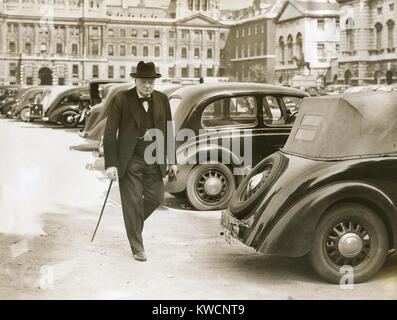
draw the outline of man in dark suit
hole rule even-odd
[[[134,258],[139,261],[147,261],[143,243],[142,234],[144,222],[163,201],[164,197],[163,177],[167,175],[167,165],[170,176],[176,174],[174,138],[170,106],[167,95],[154,90],[155,79],[162,76],[155,72],[155,65],[151,62],[147,63],[140,61],[137,66],[136,73],[130,73],[135,80],[135,87],[125,92],[121,92],[113,99],[107,121],[103,140],[106,172],[109,178],[115,180],[119,177],[119,184],[123,215],[127,234]],[[151,132],[160,133],[163,137],[157,137],[153,140],[151,136]],[[156,147],[155,154],[147,151],[153,149],[153,143]]]

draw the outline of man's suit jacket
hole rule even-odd
[[[138,96],[136,86],[128,91],[117,94],[112,101],[108,117],[106,123],[103,142],[105,162],[105,168],[113,167],[117,167],[119,177],[122,177],[133,154],[138,138],[139,121],[141,121],[140,112],[144,111]],[[167,121],[172,121],[170,106],[168,98],[164,93],[157,91],[153,91],[151,95],[151,106],[153,113],[154,127],[162,131],[164,138],[164,149],[163,159],[170,164],[175,163],[174,135],[173,131],[168,133],[172,139],[172,150],[167,150]],[[167,174],[167,163],[159,164],[163,177]],[[168,125],[168,130],[172,130],[172,126]]]

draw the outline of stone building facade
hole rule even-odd
[[[340,50],[339,45],[340,38],[339,25],[339,4],[332,0],[313,0],[309,1],[293,0],[287,0],[283,5],[274,20],[276,27],[275,35],[276,49],[276,57],[275,70],[278,82],[291,84],[291,81],[294,76],[313,76],[318,78],[318,82],[324,84],[333,82],[333,76],[331,73],[331,61],[337,57]]]
[[[185,79],[203,76],[216,76],[223,72],[220,68],[220,52],[225,46],[230,27],[219,20],[221,14],[217,0],[171,0],[168,8],[147,7],[142,0],[136,7],[107,5],[106,0],[0,0],[0,84],[80,84],[96,78],[113,79],[126,79],[139,60],[153,60],[165,79]]]
[[[256,0],[251,7],[228,12],[227,16],[232,22],[228,41],[225,52],[227,67],[226,69],[228,76],[237,81],[248,81],[274,83],[275,79],[274,67],[275,63],[275,27],[272,20],[275,15],[275,1],[271,0]]]
[[[357,85],[385,83],[393,83],[397,78],[397,53],[395,49],[397,41],[397,34],[395,30],[395,24],[397,17],[397,1],[393,0],[356,0],[352,1],[344,0],[338,0],[340,7],[340,23],[341,33],[340,56],[338,60],[338,67],[335,76],[341,83],[348,83]]]

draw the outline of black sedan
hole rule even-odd
[[[388,255],[394,252],[397,246],[397,92],[369,92],[305,99],[302,104],[295,123],[285,147],[259,163],[238,188],[227,210],[223,212],[221,222],[228,234],[237,238],[242,242],[262,253],[291,257],[299,257],[307,255],[314,269],[325,279],[333,283],[341,283],[347,273],[352,276],[355,283],[364,282],[376,273],[383,265]]]
[[[243,175],[258,162],[284,145],[289,134],[301,101],[307,94],[299,90],[281,86],[251,83],[219,83],[215,84],[200,84],[179,89],[170,96],[170,103],[175,120],[178,172],[176,179],[166,181],[166,191],[176,196],[186,196],[193,207],[199,210],[209,210],[222,209],[226,207]]]

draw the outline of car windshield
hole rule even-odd
[[[327,159],[397,153],[397,145],[396,141],[397,133],[397,92],[380,92],[364,92],[303,99],[302,103],[290,135],[283,150],[292,153],[313,158]]]

